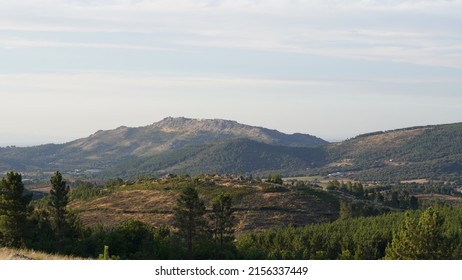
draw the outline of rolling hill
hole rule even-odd
[[[237,176],[199,175],[194,177],[184,176],[155,179],[139,180],[135,182],[127,182],[105,188],[89,188],[81,187],[71,191],[71,200],[69,207],[79,213],[79,217],[85,225],[92,226],[100,224],[107,226],[114,226],[119,225],[128,220],[140,220],[154,226],[171,225],[175,206],[180,193],[186,185],[195,185],[200,197],[205,203],[207,211],[211,211],[211,202],[213,198],[222,193],[229,194],[232,198],[237,232],[268,229],[277,226],[289,225],[300,226],[334,220],[338,218],[340,200],[337,195],[324,191],[317,186],[305,185],[279,185],[263,182],[259,182],[254,179],[244,179]]]
[[[322,174],[337,172],[346,173],[355,178],[365,181],[395,181],[419,179],[449,179],[459,178],[462,171],[462,123],[438,125],[400,129],[385,132],[381,131],[358,136],[348,140],[326,146],[326,154],[328,154],[327,165],[316,171]]]

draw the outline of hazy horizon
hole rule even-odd
[[[54,135],[46,139],[42,139],[38,138],[31,140],[26,139],[28,136],[20,135],[16,135],[8,137],[2,137],[0,141],[0,147],[12,146],[23,147],[34,146],[38,145],[51,144],[60,144],[65,143],[82,138],[88,137],[92,134],[97,132],[97,130],[87,135],[83,135],[77,136],[73,138],[66,138],[58,135]],[[326,139],[320,136],[311,134],[312,135],[323,139],[330,142],[335,142],[344,140],[350,137],[342,138],[336,138]],[[269,129],[275,129],[281,132],[288,134],[300,133],[307,134],[311,133],[298,131],[290,132],[286,132],[282,130],[271,127],[263,127]],[[4,141],[5,138],[8,139],[19,139],[18,142]],[[100,130],[112,130],[125,125],[118,125],[120,126],[104,129]],[[149,125],[153,123],[147,123],[149,124],[138,126],[132,126],[135,127],[143,127]],[[253,126],[258,127],[262,127],[261,125],[256,124],[252,125]],[[189,118],[188,116],[180,116],[182,117]],[[172,116],[175,117],[181,117],[179,116]],[[158,120],[154,122],[162,121]],[[250,125],[246,123],[242,124]],[[229,121],[234,121],[233,119]]]
[[[34,146],[48,144],[61,144],[73,141],[81,138],[85,138],[97,132],[98,130],[87,135],[83,135],[72,138],[63,138],[59,136],[51,136],[55,141],[47,142],[47,140],[40,141],[39,138],[30,141],[24,138],[20,135],[16,135],[15,138],[20,140],[14,143],[8,141],[0,142],[0,147],[12,146],[23,147]],[[357,136],[361,134],[374,132],[381,131],[392,130],[397,129],[406,128],[408,127],[399,127],[382,130],[379,129],[371,131],[364,131],[364,132],[346,137],[332,138],[324,138],[318,135],[315,135],[308,132],[297,131],[293,132],[287,132],[283,130],[270,127],[264,127],[257,124],[251,125],[251,126],[267,128],[268,129],[275,129],[281,132],[288,134],[301,133],[306,134],[310,134],[314,136],[319,137],[329,142],[338,142]],[[125,125],[119,125],[119,126],[101,130],[112,130]],[[153,124],[151,123],[139,126],[133,126],[136,127],[142,127],[147,126]],[[427,125],[441,125],[438,123],[433,124],[424,124]],[[180,116],[185,118],[189,118],[188,116]],[[174,118],[178,118],[179,116],[173,116]],[[242,124],[249,125],[251,124],[243,123]],[[158,120],[154,122],[162,121]],[[229,121],[234,121],[233,119]],[[8,137],[5,138],[8,139]]]
[[[275,129],[285,133],[307,133],[330,141],[346,139],[364,133],[415,126],[461,122],[462,105],[462,39],[458,26],[462,19],[462,1],[424,0],[361,1],[281,0],[257,1],[206,0],[138,1],[122,0],[71,0],[24,0],[12,1],[0,0],[0,96],[3,102],[0,111],[0,146],[14,145],[23,146],[50,143],[61,143],[89,136],[98,130],[109,130],[123,125],[132,127],[145,126],[169,116],[181,116],[204,119],[213,118],[233,120],[245,124]]]

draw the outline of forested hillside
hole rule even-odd
[[[402,213],[393,213],[375,217],[340,220],[335,222],[298,228],[289,227],[273,229],[260,233],[250,233],[240,237],[238,241],[238,248],[245,254],[245,258],[254,259],[356,259],[360,260],[387,259],[462,259],[461,227],[462,219],[462,208],[438,207],[424,210]]]
[[[164,174],[173,173],[181,174],[182,173],[197,174],[213,172],[219,174],[258,174],[262,176],[271,172],[275,172],[285,174],[303,174],[306,168],[312,168],[319,167],[325,164],[326,157],[324,148],[318,147],[309,148],[303,147],[298,147],[276,146],[246,139],[239,139],[198,146],[189,146],[172,151],[149,157],[142,157],[135,160],[125,161],[107,170],[103,175],[107,177],[113,177],[117,176],[127,178],[135,178],[141,175]]]
[[[363,135],[338,143],[333,144],[326,147],[329,157],[329,164],[325,166],[324,170],[317,170],[323,174],[337,172],[345,172],[357,179],[365,181],[399,182],[403,180],[421,179],[438,180],[461,180],[460,174],[462,167],[462,123],[453,124],[410,128],[384,132],[379,132]]]

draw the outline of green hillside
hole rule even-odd
[[[324,168],[317,171],[323,174],[338,172],[344,172],[355,178],[367,181],[394,181],[420,179],[439,180],[445,179],[454,180],[460,180],[460,174],[462,170],[462,123],[411,128],[366,134],[338,143],[332,144],[326,147],[329,163]]]
[[[298,174],[303,173],[306,168],[312,168],[322,166],[325,162],[326,155],[324,149],[320,147],[311,148],[276,146],[245,139],[237,139],[207,145],[195,146],[189,146],[176,150],[149,157],[142,157],[132,161],[126,161],[112,168],[107,172],[103,174],[110,177],[118,176],[135,178],[143,174],[150,175],[157,174],[161,175],[171,173],[175,173],[179,174],[183,173],[196,174],[213,172],[220,174],[244,174],[265,175],[269,172],[275,172],[287,174]]]

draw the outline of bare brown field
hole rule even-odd
[[[341,167],[352,166],[353,164],[352,159],[342,159],[341,161],[333,162],[327,165],[329,167]]]
[[[399,183],[406,184],[414,183],[421,184],[427,183],[430,181],[427,179],[416,179],[412,180],[404,180]]]
[[[145,190],[127,190],[114,193],[107,196],[97,198],[89,200],[79,201],[74,201],[69,204],[69,207],[80,212],[80,217],[84,224],[91,226],[99,224],[112,226],[121,224],[125,221],[132,219],[143,221],[153,225],[161,225],[170,223],[173,215],[173,208],[176,201],[177,194],[171,191]]]

